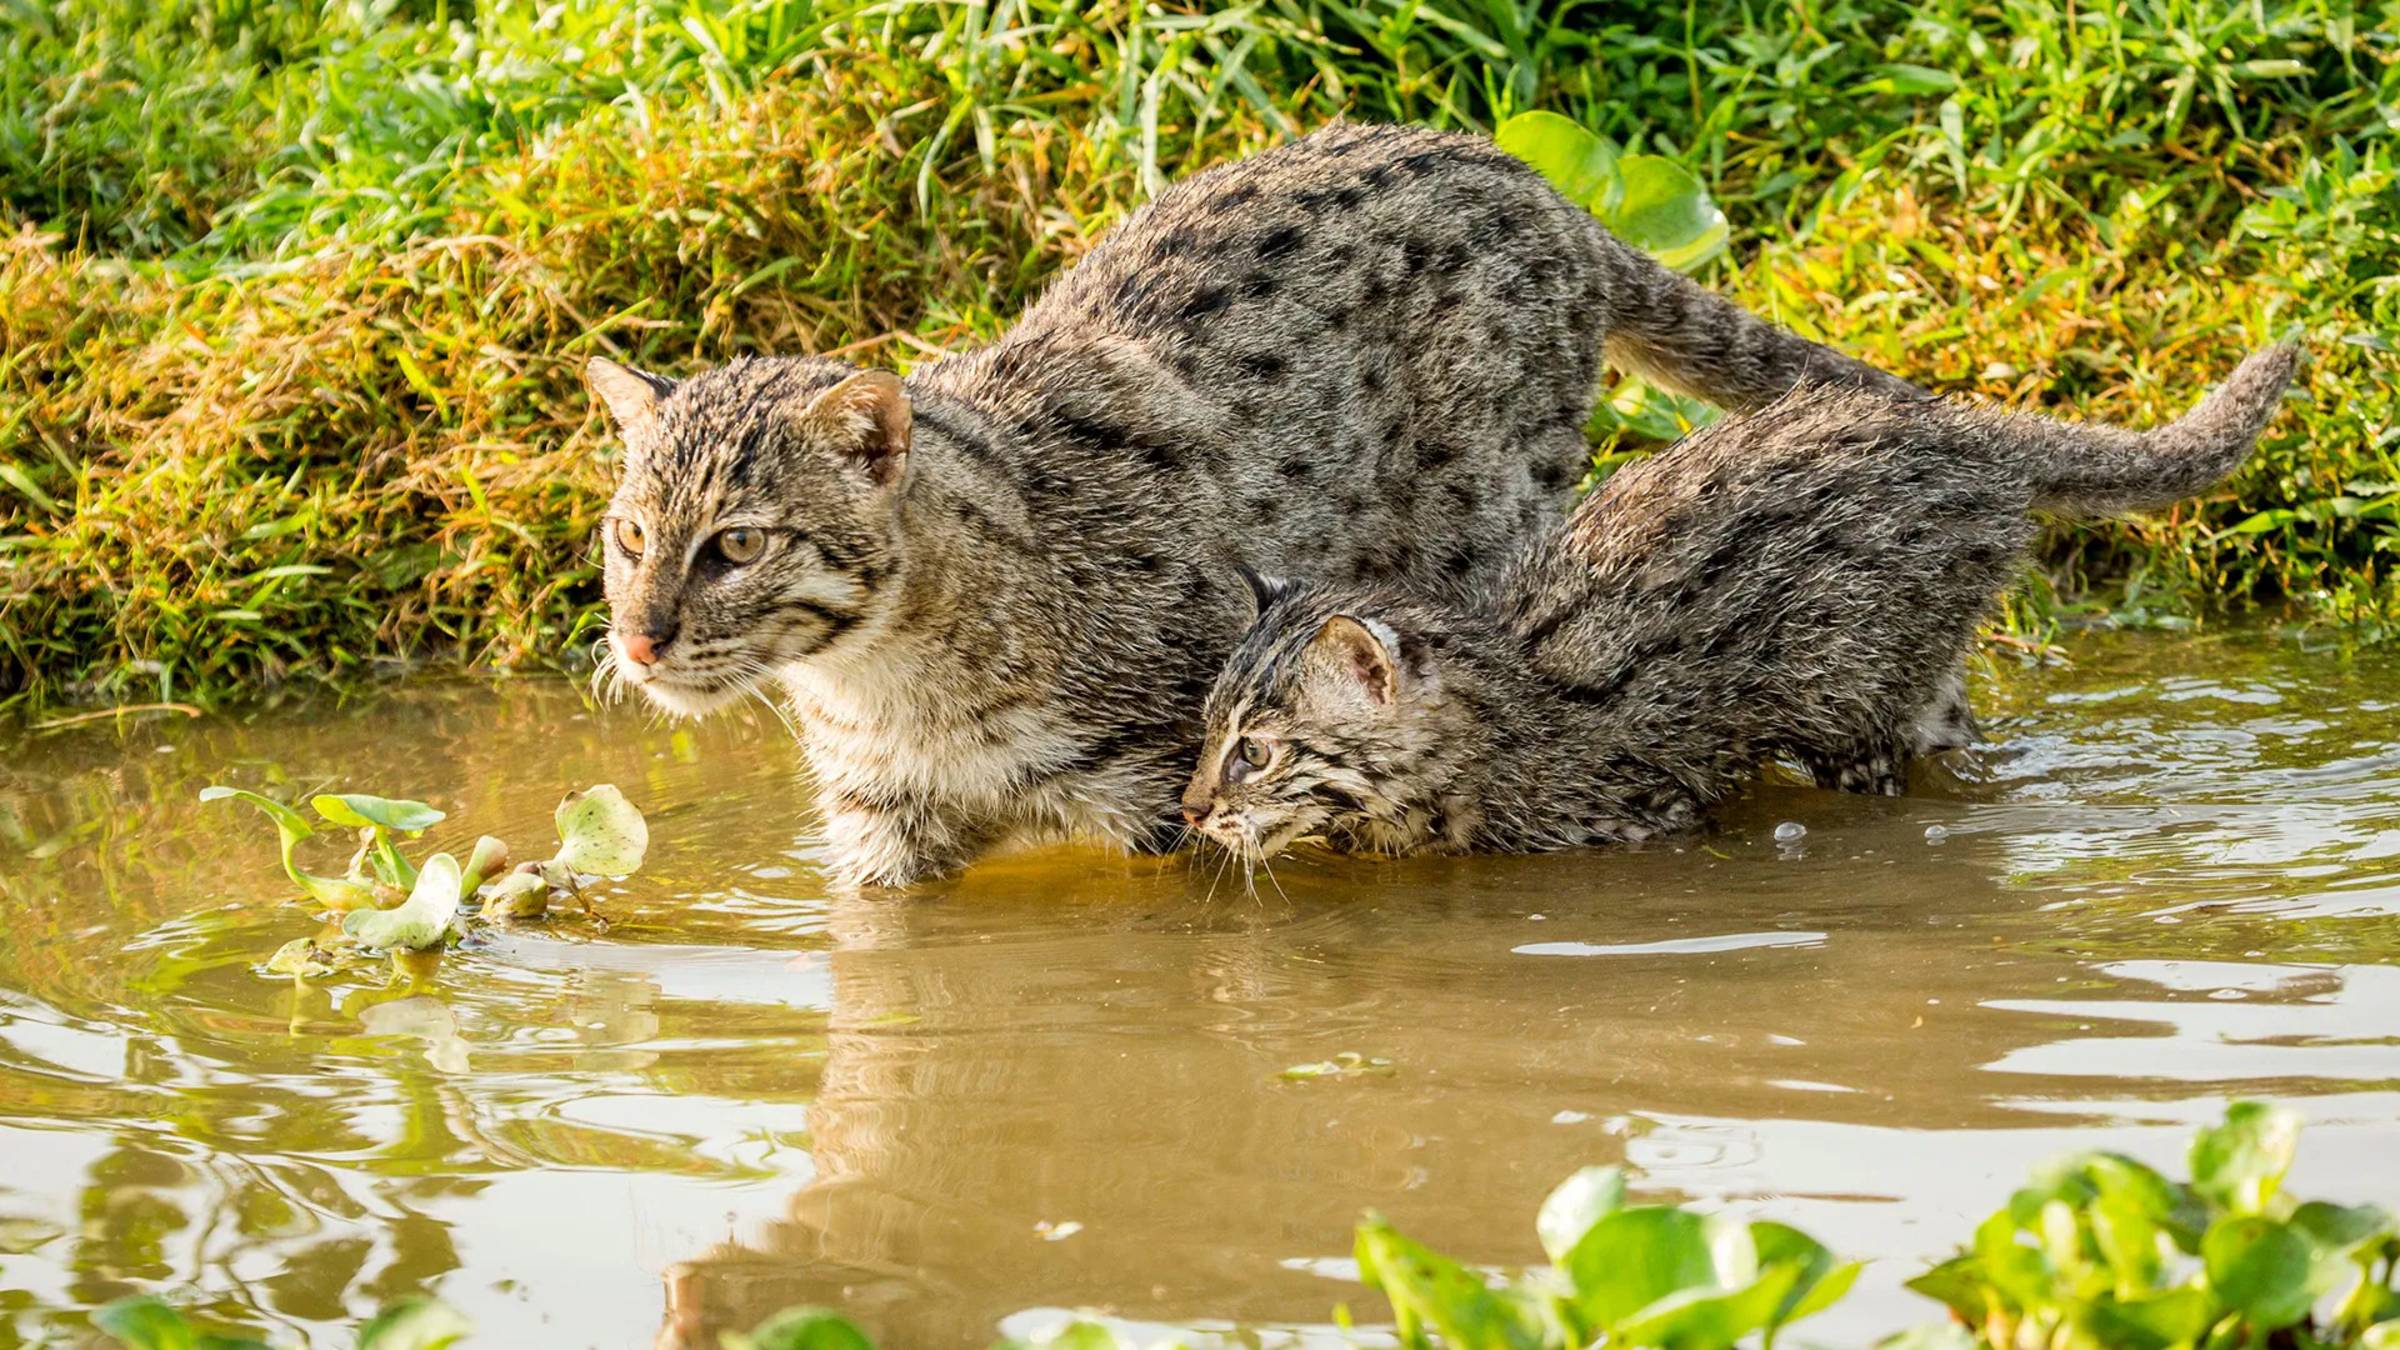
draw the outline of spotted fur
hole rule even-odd
[[[1634,840],[1689,827],[1769,755],[1799,759],[1825,787],[1897,793],[1915,756],[1968,741],[1962,660],[1994,598],[2020,566],[2036,510],[2070,515],[2159,506],[2221,482],[2246,456],[2296,367],[2294,347],[2255,354],[2186,418],[2147,434],[1841,389],[1805,390],[1711,427],[1611,478],[1476,603],[1450,607],[1383,590],[1295,583],[1259,589],[1259,614],[1210,692],[1202,754],[1183,798],[1187,816],[1211,838],[1254,858],[1312,837],[1343,851],[1526,851]]]
[[[1248,615],[1229,565],[1235,558],[1335,581],[1463,590],[1488,583],[1520,543],[1554,524],[1589,462],[1583,434],[1602,352],[1737,407],[1758,405],[1803,379],[1842,380],[1913,394],[1911,386],[1753,319],[1625,246],[1489,141],[1419,129],[1342,125],[1175,185],[1113,232],[990,347],[920,367],[904,382],[822,358],[743,360],[675,384],[599,360],[591,380],[620,423],[628,456],[610,518],[607,575],[617,669],[665,708],[690,714],[774,686],[788,698],[826,807],[834,872],[851,881],[901,883],[945,873],[1010,840],[1085,833],[1139,848],[1166,843],[1204,692]],[[750,526],[769,539],[755,562],[726,566],[724,531]]]

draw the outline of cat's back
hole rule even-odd
[[[1093,486],[1040,505],[1058,516],[1133,511],[1159,530],[1207,530],[1257,567],[1342,582],[1425,584],[1496,571],[1519,542],[1556,520],[1589,459],[1582,433],[1600,363],[1605,291],[1599,225],[1525,165],[1482,138],[1419,128],[1341,124],[1175,183],[1113,230],[990,347],[943,363],[920,378],[996,414],[1011,436],[1001,451]]]
[[[1872,719],[1916,703],[1951,668],[2032,534],[2025,482],[1957,410],[1932,402],[1905,403],[1844,389],[1798,391],[1753,415],[1727,419],[1613,476],[1583,503],[1550,546],[1535,551],[1511,578],[1507,611],[1536,671],[1562,687],[1680,709],[1746,707],[1780,718]]]

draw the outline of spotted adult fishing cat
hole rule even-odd
[[[2295,369],[2296,347],[2261,351],[2183,419],[2146,434],[1854,390],[1808,389],[1710,427],[1609,479],[1548,537],[1530,546],[1480,603],[1455,607],[1347,585],[1258,583],[1258,616],[1208,697],[1204,749],[1183,801],[1191,825],[1239,854],[1258,859],[1310,837],[1347,852],[1529,851],[1628,841],[1689,827],[1771,754],[1800,759],[1823,785],[1897,793],[1913,756],[1963,744],[1962,660],[1997,594],[2013,577],[2034,531],[2030,511],[2077,517],[2159,507],[2216,485],[2243,461]]]
[[[662,707],[696,715],[768,685],[786,694],[825,805],[832,870],[848,882],[895,884],[946,874],[1007,841],[1077,834],[1144,848],[1172,843],[1177,793],[1198,740],[1200,700],[1249,615],[1233,559],[1337,581],[1454,587],[1499,569],[1520,542],[1555,523],[1589,461],[1583,430],[1601,358],[1734,408],[1762,406],[1801,381],[1845,382],[1912,395],[1914,387],[1757,320],[1619,242],[1522,163],[1481,139],[1411,128],[1340,125],[1172,186],[1110,234],[989,347],[919,367],[906,379],[824,358],[742,360],[677,383],[595,359],[588,378],[619,424],[627,455],[604,529],[614,668]]]

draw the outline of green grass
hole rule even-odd
[[[287,681],[342,681],[431,659],[515,665],[570,660],[599,593],[587,549],[609,470],[575,370],[595,350],[681,371],[744,351],[842,350],[899,364],[995,333],[1035,287],[1166,179],[1342,114],[1476,127],[1540,106],[1699,171],[1734,221],[1733,254],[1704,277],[1757,309],[1944,389],[2126,421],[2168,416],[2258,342],[2302,331],[2318,356],[2308,385],[2231,491],[2156,519],[2058,532],[2019,619],[2029,628],[2080,615],[2152,624],[2261,605],[2341,642],[2400,635],[2400,361],[2400,4],[2357,3],[2060,5],[2034,0],[1715,5],[1259,0],[1229,10],[1108,0],[933,4],[577,0],[567,3],[0,0],[0,703],[238,698]]]

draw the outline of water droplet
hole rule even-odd
[[[1926,827],[1923,834],[1925,842],[1932,845],[1938,845],[1943,843],[1950,837],[1950,832],[1945,826],[1934,824]]]
[[[1774,840],[1779,843],[1793,843],[1802,840],[1808,832],[1805,825],[1796,821],[1786,821],[1777,825],[1773,833]]]

